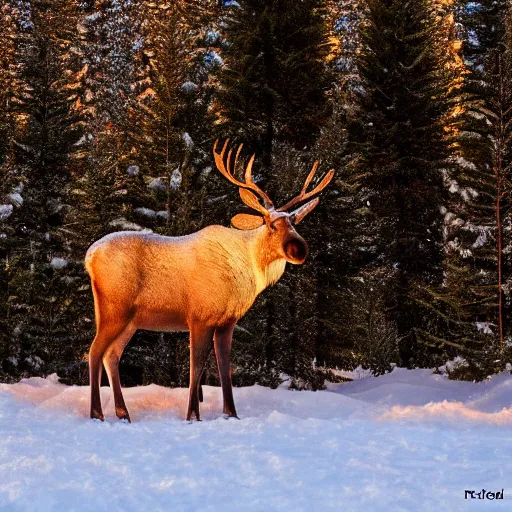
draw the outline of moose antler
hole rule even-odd
[[[315,161],[311,170],[306,179],[303,187],[299,195],[292,199],[282,207],[278,208],[278,211],[284,211],[301,202],[302,202],[319,193],[329,184],[332,179],[334,175],[334,170],[331,169],[322,179],[318,185],[312,190],[308,192],[305,192],[313,179],[318,167],[319,163],[318,161]]]
[[[233,172],[236,170],[238,159],[244,144],[240,144],[236,153],[233,167],[233,171],[230,171],[231,158],[232,154],[232,148],[228,151],[226,165],[224,163],[225,156],[229,141],[229,139],[226,140],[220,153],[217,152],[218,139],[214,142],[213,152],[217,168],[230,182],[238,186],[241,197],[245,204],[261,213],[265,216],[268,216],[270,211],[275,209],[273,203],[267,194],[256,185],[252,179],[252,167],[256,155],[252,155],[245,169],[245,182],[239,181],[233,176]],[[257,193],[264,201],[264,206],[261,205],[257,197],[251,191],[251,190]]]

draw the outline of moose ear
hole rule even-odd
[[[264,224],[264,219],[260,216],[256,215],[244,214],[236,214],[231,220],[231,226],[237,229],[242,230],[249,230],[254,229],[259,227]]]
[[[300,223],[306,215],[312,211],[319,203],[320,199],[317,197],[295,210],[290,214],[291,219],[294,224]]]

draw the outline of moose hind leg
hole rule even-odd
[[[116,325],[110,326],[107,324],[102,323],[98,325],[96,336],[91,346],[89,353],[89,369],[91,396],[90,413],[90,417],[94,419],[99,419],[103,422],[104,418],[101,404],[100,391],[100,386],[103,366],[102,361],[104,353],[110,345],[125,328]]]
[[[102,409],[100,393],[100,386],[103,368],[102,363],[102,356],[105,350],[108,340],[102,331],[99,330],[90,348],[88,361],[89,365],[90,397],[90,417],[93,419],[99,419],[103,422],[104,418]]]
[[[129,414],[126,406],[124,400],[121,387],[119,371],[119,362],[125,347],[135,332],[134,328],[128,327],[109,345],[103,356],[103,363],[108,376],[109,382],[113,392],[116,416],[120,419],[124,419],[131,423]]]
[[[219,372],[221,383],[224,403],[223,412],[230,417],[238,418],[233,398],[231,374],[230,357],[233,330],[235,324],[233,323],[220,327],[215,330],[214,341],[215,350]]]
[[[190,374],[189,397],[187,416],[187,421],[191,420],[193,413],[198,421],[200,419],[199,405],[200,399],[200,391],[201,379],[207,359],[213,347],[213,335],[214,329],[209,327],[192,326],[190,333]]]
[[[100,394],[100,384],[102,373],[102,369],[101,354],[99,354],[91,348],[89,355],[89,366],[90,388],[90,417],[93,419],[97,419],[104,420],[104,416],[102,410]]]

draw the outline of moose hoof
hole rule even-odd
[[[228,419],[233,418],[239,420],[241,419],[235,414],[224,413],[223,417],[225,418],[223,419],[230,420]]]
[[[131,423],[131,420],[129,415],[128,412],[125,412],[121,413],[116,413],[117,416],[119,420],[128,421],[126,422]]]
[[[95,411],[91,411],[90,416],[91,419],[95,419],[99,420],[103,422],[104,420],[104,415]]]

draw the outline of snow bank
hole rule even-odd
[[[408,370],[401,368],[395,368],[393,372],[376,378],[364,378],[341,384],[328,384],[328,390],[371,404],[384,406],[390,410],[395,406],[425,406],[432,403],[455,402],[461,403],[470,408],[487,412],[498,412],[505,408],[512,406],[512,376],[506,372],[479,383],[460,381],[451,381],[445,375],[435,374],[431,370],[425,369]],[[457,424],[458,418],[452,418]]]
[[[239,415],[246,416],[277,413],[296,418],[305,419],[312,417],[323,419],[331,419],[338,416],[342,417],[362,409],[365,406],[350,398],[325,392],[317,393],[294,393],[282,388],[275,390],[259,386],[235,389]],[[59,383],[56,374],[45,379],[41,378],[24,379],[15,385],[0,384],[0,392],[6,391],[15,398],[43,410],[54,410],[66,415],[70,415],[84,419],[89,416],[89,386],[68,386]],[[171,389],[152,384],[152,385],[125,389],[123,393],[133,422],[166,418],[181,421],[186,415],[188,399],[188,389],[182,388]],[[203,420],[214,420],[222,417],[222,394],[220,388],[203,386],[204,401],[201,405],[201,415]],[[108,421],[116,422],[114,405],[109,387],[101,387],[101,394],[104,412]]]
[[[70,510],[79,511],[128,510],[282,511],[345,510],[356,511],[509,510],[507,498],[512,496],[511,475],[510,412],[512,377],[504,374],[482,383],[453,382],[429,370],[397,370],[378,378],[363,378],[344,384],[331,384],[328,391],[312,393],[252,386],[233,390],[241,420],[223,419],[221,389],[204,386],[203,422],[184,422],[188,395],[187,389],[169,389],[154,385],[125,389],[125,398],[134,423],[116,421],[109,388],[101,388],[106,422],[88,420],[89,388],[58,384],[57,377],[26,379],[15,385],[0,384],[0,510]],[[504,502],[465,502],[464,490],[505,490]]]
[[[441,418],[451,421],[460,421],[483,422],[500,425],[512,425],[512,409],[505,408],[498,412],[488,413],[469,408],[465,404],[458,402],[449,402],[445,400],[443,402],[429,403],[423,406],[396,406],[392,407],[391,411],[384,413],[381,417],[382,420],[390,420],[405,419],[417,421],[425,421],[426,419]]]

